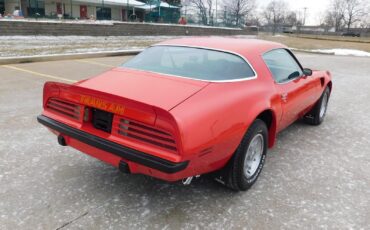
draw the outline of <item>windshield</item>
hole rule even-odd
[[[134,58],[123,64],[123,67],[172,75],[196,79],[212,81],[219,81],[243,79],[255,76],[254,72],[247,62],[237,55],[220,51],[189,47],[169,46],[154,46],[149,48],[148,48]]]

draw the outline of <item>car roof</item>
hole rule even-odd
[[[184,38],[174,39],[164,41],[155,45],[164,45],[183,46],[196,47],[209,49],[220,50],[235,53],[240,55],[250,60],[257,55],[259,56],[268,51],[279,48],[287,48],[287,47],[279,43],[262,40],[256,39],[243,38],[235,37],[188,37]]]

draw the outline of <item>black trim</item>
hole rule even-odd
[[[167,173],[175,173],[180,171],[186,168],[189,162],[188,161],[176,163],[165,160],[161,158],[157,157],[135,150],[107,140],[93,135],[77,129],[71,127],[62,123],[47,117],[43,115],[39,115],[37,118],[38,122],[48,127],[61,133],[71,137],[82,142],[97,148],[111,153],[133,162],[138,163],[151,168]]]
[[[119,167],[118,167],[121,172],[125,173],[130,174],[130,172],[129,165],[125,162],[121,160],[119,164]]]

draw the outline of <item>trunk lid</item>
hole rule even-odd
[[[168,111],[196,93],[210,83],[201,81],[200,81],[155,73],[124,68],[115,68],[98,76],[76,83],[77,86],[110,94],[140,102],[157,107],[161,108]]]

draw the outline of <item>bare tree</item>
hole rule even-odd
[[[362,21],[361,19],[360,27],[364,29],[370,29],[370,13],[367,13],[367,14],[363,16]],[[366,11],[366,12],[370,12],[370,7],[369,5]]]
[[[335,31],[339,31],[345,26],[348,33],[353,24],[362,20],[367,13],[368,15],[368,6],[366,0],[332,0],[329,8],[327,11],[325,19],[325,24],[335,26]]]
[[[365,12],[365,10],[367,7],[366,2],[362,0],[343,0],[344,2],[344,17],[343,17],[347,28],[347,32],[349,32],[351,25],[353,25],[353,23],[360,21],[367,12]]]
[[[325,16],[326,18],[325,12],[319,12],[315,17],[318,23],[318,25],[323,26],[325,23]]]
[[[190,3],[194,5],[199,11],[198,13],[200,18],[202,22],[202,24],[206,25],[207,23],[207,10],[205,2],[202,0],[190,0]]]
[[[340,31],[343,25],[344,19],[344,10],[345,12],[344,0],[332,0],[330,4],[329,8],[326,13],[325,20],[325,24],[332,26],[335,28],[335,31]]]
[[[333,28],[331,27],[337,28],[335,22],[335,16],[333,16],[333,12],[329,11],[325,12],[322,23],[319,24],[323,26],[324,26],[325,30],[326,31],[327,31],[331,28]]]
[[[208,24],[214,25],[213,24],[213,0],[206,0],[208,7]]]
[[[225,0],[224,3],[224,5],[228,7],[229,11],[231,14],[235,19],[236,26],[240,26],[241,21],[247,17],[250,12],[256,8],[255,0]]]
[[[297,14],[293,11],[289,11],[291,12],[288,12],[284,20],[285,23],[291,26],[296,25],[298,23]]]
[[[279,24],[283,24],[287,13],[288,11],[288,4],[283,0],[272,0],[267,6],[263,13],[264,16],[268,23],[268,24],[273,26],[273,34],[275,34],[278,26]]]
[[[207,25],[209,21],[211,21],[213,18],[213,1],[215,0],[189,0],[191,4],[193,4],[195,8],[197,8],[199,11],[199,15],[202,22],[202,24]]]
[[[249,26],[261,26],[263,22],[261,21],[263,21],[260,14],[252,13],[250,13],[246,19],[246,25]]]

